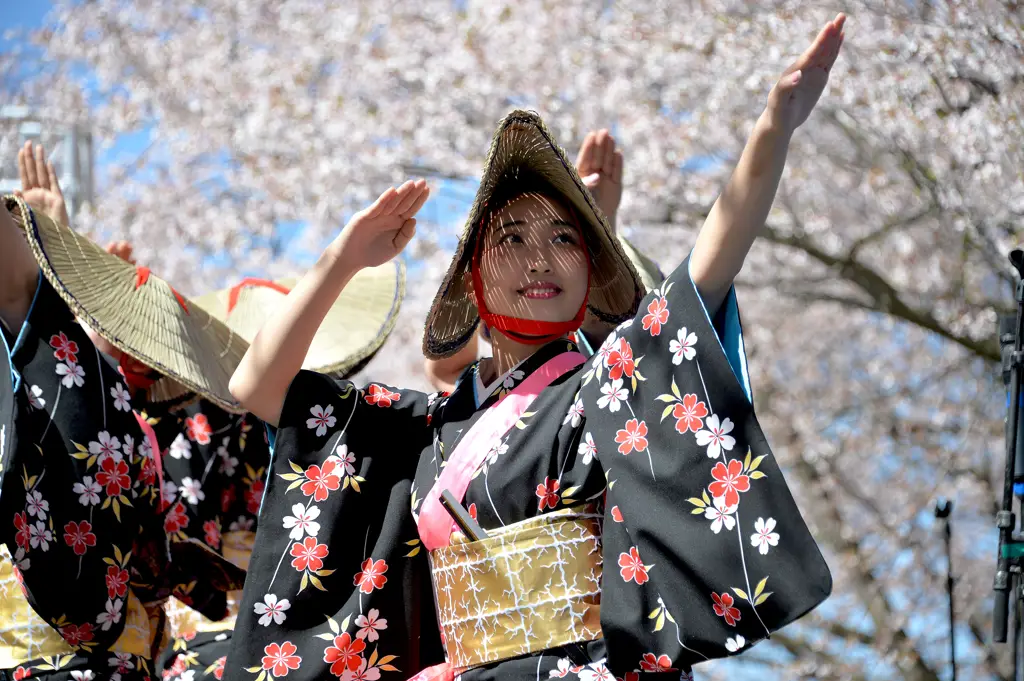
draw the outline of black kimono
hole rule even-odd
[[[683,264],[644,300],[635,319],[620,325],[588,363],[550,383],[507,434],[492,443],[462,502],[487,531],[589,502],[603,518],[603,576],[600,581],[600,636],[585,634],[583,664],[565,648],[542,650],[469,669],[462,679],[577,677],[586,681],[673,670],[686,676],[694,663],[739,652],[818,605],[831,591],[830,574],[799,513],[753,413],[734,297],[722,312],[723,345]],[[302,371],[291,386],[283,408],[256,544],[224,677],[233,680],[406,678],[444,660],[426,553],[417,534],[419,506],[463,436],[489,407],[554,356],[576,347],[565,340],[549,343],[486,389],[476,380],[462,380],[451,396],[428,395],[372,384],[365,388]],[[467,593],[467,618],[474,598],[483,611],[490,600]],[[520,612],[524,631],[545,625]]]

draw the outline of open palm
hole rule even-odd
[[[22,196],[29,206],[63,225],[69,225],[69,219],[66,208],[66,203],[53,165],[46,161],[44,148],[29,141],[18,153],[18,162]]]
[[[416,221],[414,217],[428,198],[429,190],[425,180],[407,181],[398,188],[389,188],[370,206],[354,215],[339,236],[339,244],[343,258],[353,266],[358,268],[379,266],[399,255],[415,234]]]
[[[623,153],[616,149],[616,142],[606,128],[596,132],[592,131],[588,133],[581,147],[576,162],[578,173],[607,217],[612,229],[615,229],[616,217],[622,194]]]
[[[837,58],[845,36],[843,31],[846,15],[840,14],[824,26],[810,46],[785,71],[769,95],[768,112],[775,124],[790,132],[805,122],[817,103],[827,84],[831,70]]]

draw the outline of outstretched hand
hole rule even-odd
[[[108,253],[113,255],[131,264],[137,264],[133,256],[133,246],[127,241],[122,240],[108,243],[103,249]]]
[[[811,45],[783,73],[769,95],[766,112],[772,124],[790,134],[806,120],[818,101],[828,81],[831,70],[836,61],[845,37],[843,29],[846,17],[841,13],[823,27]]]
[[[607,217],[613,232],[616,227],[616,217],[622,194],[623,153],[616,149],[616,142],[606,128],[596,132],[592,131],[588,133],[581,147],[576,162],[577,171],[584,182]]]
[[[63,194],[53,164],[46,161],[45,150],[41,145],[28,141],[18,153],[18,162],[21,185],[21,195],[29,206],[65,226],[70,223]]]
[[[427,199],[430,192],[425,180],[408,181],[397,188],[389,188],[370,206],[354,215],[336,241],[340,259],[349,267],[362,268],[382,265],[401,253],[414,236],[416,224],[415,216]]]

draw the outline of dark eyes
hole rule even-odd
[[[555,235],[552,239],[552,243],[559,244],[577,244],[575,235],[570,232],[566,232]],[[498,245],[509,243],[519,244],[524,242],[522,238],[518,233],[507,233],[498,240]]]

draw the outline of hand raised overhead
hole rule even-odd
[[[430,191],[425,180],[408,181],[397,188],[389,188],[371,205],[353,216],[335,242],[339,257],[348,267],[359,268],[379,266],[400,254],[415,234],[416,221],[415,216],[429,196]]]

